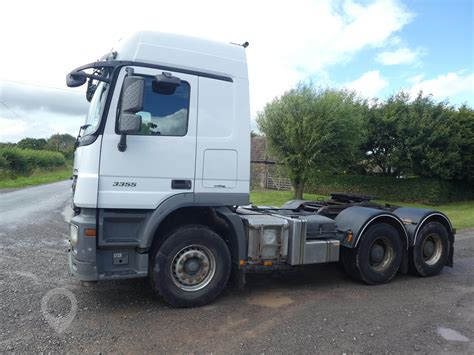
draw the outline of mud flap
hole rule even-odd
[[[455,240],[454,234],[453,234],[450,239],[450,248],[448,257],[446,262],[445,265],[449,267],[453,267],[454,249],[454,238]]]
[[[409,253],[411,253],[413,248],[409,248],[408,250],[404,250],[401,264],[399,270],[400,273],[407,274],[408,272],[408,267]]]
[[[229,283],[231,287],[232,290],[237,291],[243,291],[246,281],[246,275],[244,270],[239,268],[237,265],[233,264],[233,266],[230,274]]]

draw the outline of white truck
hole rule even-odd
[[[76,144],[73,178],[73,217],[70,222],[70,270],[81,281],[92,281],[148,277],[152,286],[168,304],[179,307],[199,306],[211,302],[231,280],[241,288],[247,272],[282,269],[317,263],[341,262],[350,276],[369,285],[389,282],[398,271],[427,276],[438,274],[445,265],[452,266],[455,230],[446,216],[438,211],[375,204],[366,196],[335,194],[327,201],[291,201],[279,208],[252,206],[249,199],[250,155],[250,118],[246,45],[229,44],[182,36],[152,32],[139,32],[123,40],[115,50],[96,62],[79,67],[67,75],[67,86],[74,87],[87,83],[86,99],[91,102],[85,123]]]

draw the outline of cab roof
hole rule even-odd
[[[214,41],[187,36],[159,32],[141,31],[122,39],[116,49],[117,55],[116,59],[123,61],[130,61],[196,71],[219,75],[229,76],[235,78],[248,78],[245,48],[239,45]]]

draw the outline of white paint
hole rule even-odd
[[[143,31],[132,34],[121,41],[115,50],[118,52],[117,60],[129,60],[137,62],[142,62],[159,65],[169,65],[180,68],[210,72],[215,74],[228,75],[235,77],[247,78],[247,69],[245,49],[241,46],[199,38],[169,33],[146,31]]]
[[[195,192],[206,192],[217,193],[221,192],[242,193],[249,193],[250,163],[250,112],[248,79],[244,78],[236,78],[230,83],[199,77],[199,99],[196,174]],[[201,179],[208,179],[202,182]],[[207,155],[205,163],[205,154]]]
[[[63,333],[71,324],[75,317],[77,313],[78,308],[78,304],[77,300],[75,296],[70,290],[63,288],[56,288],[47,292],[43,297],[41,301],[41,311],[44,318],[53,329],[59,334]],[[48,311],[48,302],[55,296],[61,296],[65,297],[69,300],[70,304],[70,309],[68,313],[64,316],[63,315],[57,316],[54,315]]]
[[[87,208],[97,208],[97,199],[99,179],[99,166],[102,136],[99,136],[93,144],[79,147],[76,149],[74,161],[74,170],[77,175],[76,188],[74,196],[74,202],[76,206]]]
[[[80,207],[153,209],[172,195],[190,192],[222,192],[249,193],[250,159],[250,115],[246,59],[244,47],[189,37],[149,32],[140,32],[123,41],[117,49],[119,60],[130,60],[232,77],[232,83],[179,72],[170,72],[190,84],[190,103],[188,117],[188,129],[185,136],[127,135],[127,151],[121,152],[116,148],[121,136],[115,132],[117,107],[126,68],[121,70],[108,113],[103,137],[91,145],[79,148],[76,156],[74,169],[78,170],[78,177],[74,203]],[[134,74],[154,76],[163,73],[162,69],[148,68],[135,66]],[[189,190],[171,189],[172,180],[190,180],[193,187]],[[114,182],[136,183],[134,187],[114,186]]]
[[[125,71],[123,67],[114,95],[108,115],[104,133],[101,152],[98,203],[98,208],[119,208],[154,209],[167,198],[175,194],[194,191],[195,166],[196,154],[197,99],[197,76],[180,73],[170,72],[190,84],[190,102],[188,120],[188,130],[185,136],[127,135],[127,149],[122,153],[116,148],[121,136],[115,132],[117,106]],[[173,190],[170,183],[175,180],[191,180],[194,187],[190,190]],[[163,70],[139,67],[134,67],[135,75],[154,75],[161,74]],[[113,182],[136,182],[136,187],[113,186]],[[168,67],[173,63],[167,63]],[[155,55],[160,57],[159,52]]]
[[[446,340],[451,341],[455,341],[468,342],[470,339],[465,336],[459,332],[455,330],[448,328],[442,327],[438,327],[437,332],[438,330],[438,334]]]
[[[238,173],[237,170],[237,160],[238,154],[237,150],[223,149],[208,149],[204,151],[204,163],[202,177],[203,175],[202,185],[206,188],[212,188],[216,187],[223,188],[235,188]]]

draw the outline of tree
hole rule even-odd
[[[411,170],[411,164],[408,158],[408,154],[407,147],[405,143],[405,136],[407,133],[407,128],[406,124],[409,120],[409,95],[402,91],[390,97],[384,102],[375,101],[368,111],[364,121],[365,125],[367,139],[363,146],[367,156],[367,169],[372,172],[379,172],[383,175],[390,176],[397,176],[405,174]]]
[[[410,103],[408,121],[400,123],[405,125],[407,129],[404,135],[404,139],[408,152],[408,156],[412,165],[413,173],[417,175],[429,177],[439,177],[446,180],[451,180],[461,168],[460,138],[455,119],[456,115],[456,111],[453,107],[449,105],[448,101],[436,103],[431,95],[425,96],[420,92],[414,100]]]
[[[46,149],[48,150],[59,151],[66,151],[69,149],[74,147],[75,142],[75,138],[69,134],[61,134],[57,133],[59,134],[53,134],[47,141],[47,145]]]
[[[465,181],[469,183],[474,183],[474,110],[466,105],[464,104],[458,109],[454,119],[455,123],[454,128],[459,134],[460,169],[456,172],[456,179]]]
[[[354,93],[345,90],[323,89],[315,88],[312,84],[300,83],[294,88],[267,104],[262,112],[258,113],[257,120],[260,129],[267,137],[270,150],[285,165],[294,188],[294,198],[302,199],[305,184],[315,170],[329,170],[333,172],[341,172],[355,162],[363,136],[362,125],[362,115],[366,106],[365,102],[358,100]]]
[[[368,134],[364,147],[367,153],[368,169],[388,176],[417,175],[429,177],[437,177],[447,180],[453,179],[461,167],[461,153],[463,149],[469,150],[468,146],[460,149],[460,141],[470,142],[468,138],[461,139],[462,132],[469,132],[458,127],[466,124],[465,120],[456,121],[458,113],[454,107],[450,106],[448,101],[440,102],[435,102],[431,95],[425,96],[422,91],[412,100],[408,94],[402,91],[393,95],[383,103],[376,102],[369,110],[365,123]]]
[[[58,134],[60,133],[52,135],[47,141],[47,144],[45,148],[47,150],[56,151],[62,153],[66,159],[72,159],[74,154],[74,146],[76,139],[69,134]]]
[[[17,143],[17,147],[24,149],[42,150],[46,148],[47,143],[46,139],[42,138],[38,139],[32,138],[25,138],[21,140]]]
[[[0,148],[5,148],[16,147],[17,145],[16,143],[4,142],[0,142]]]

